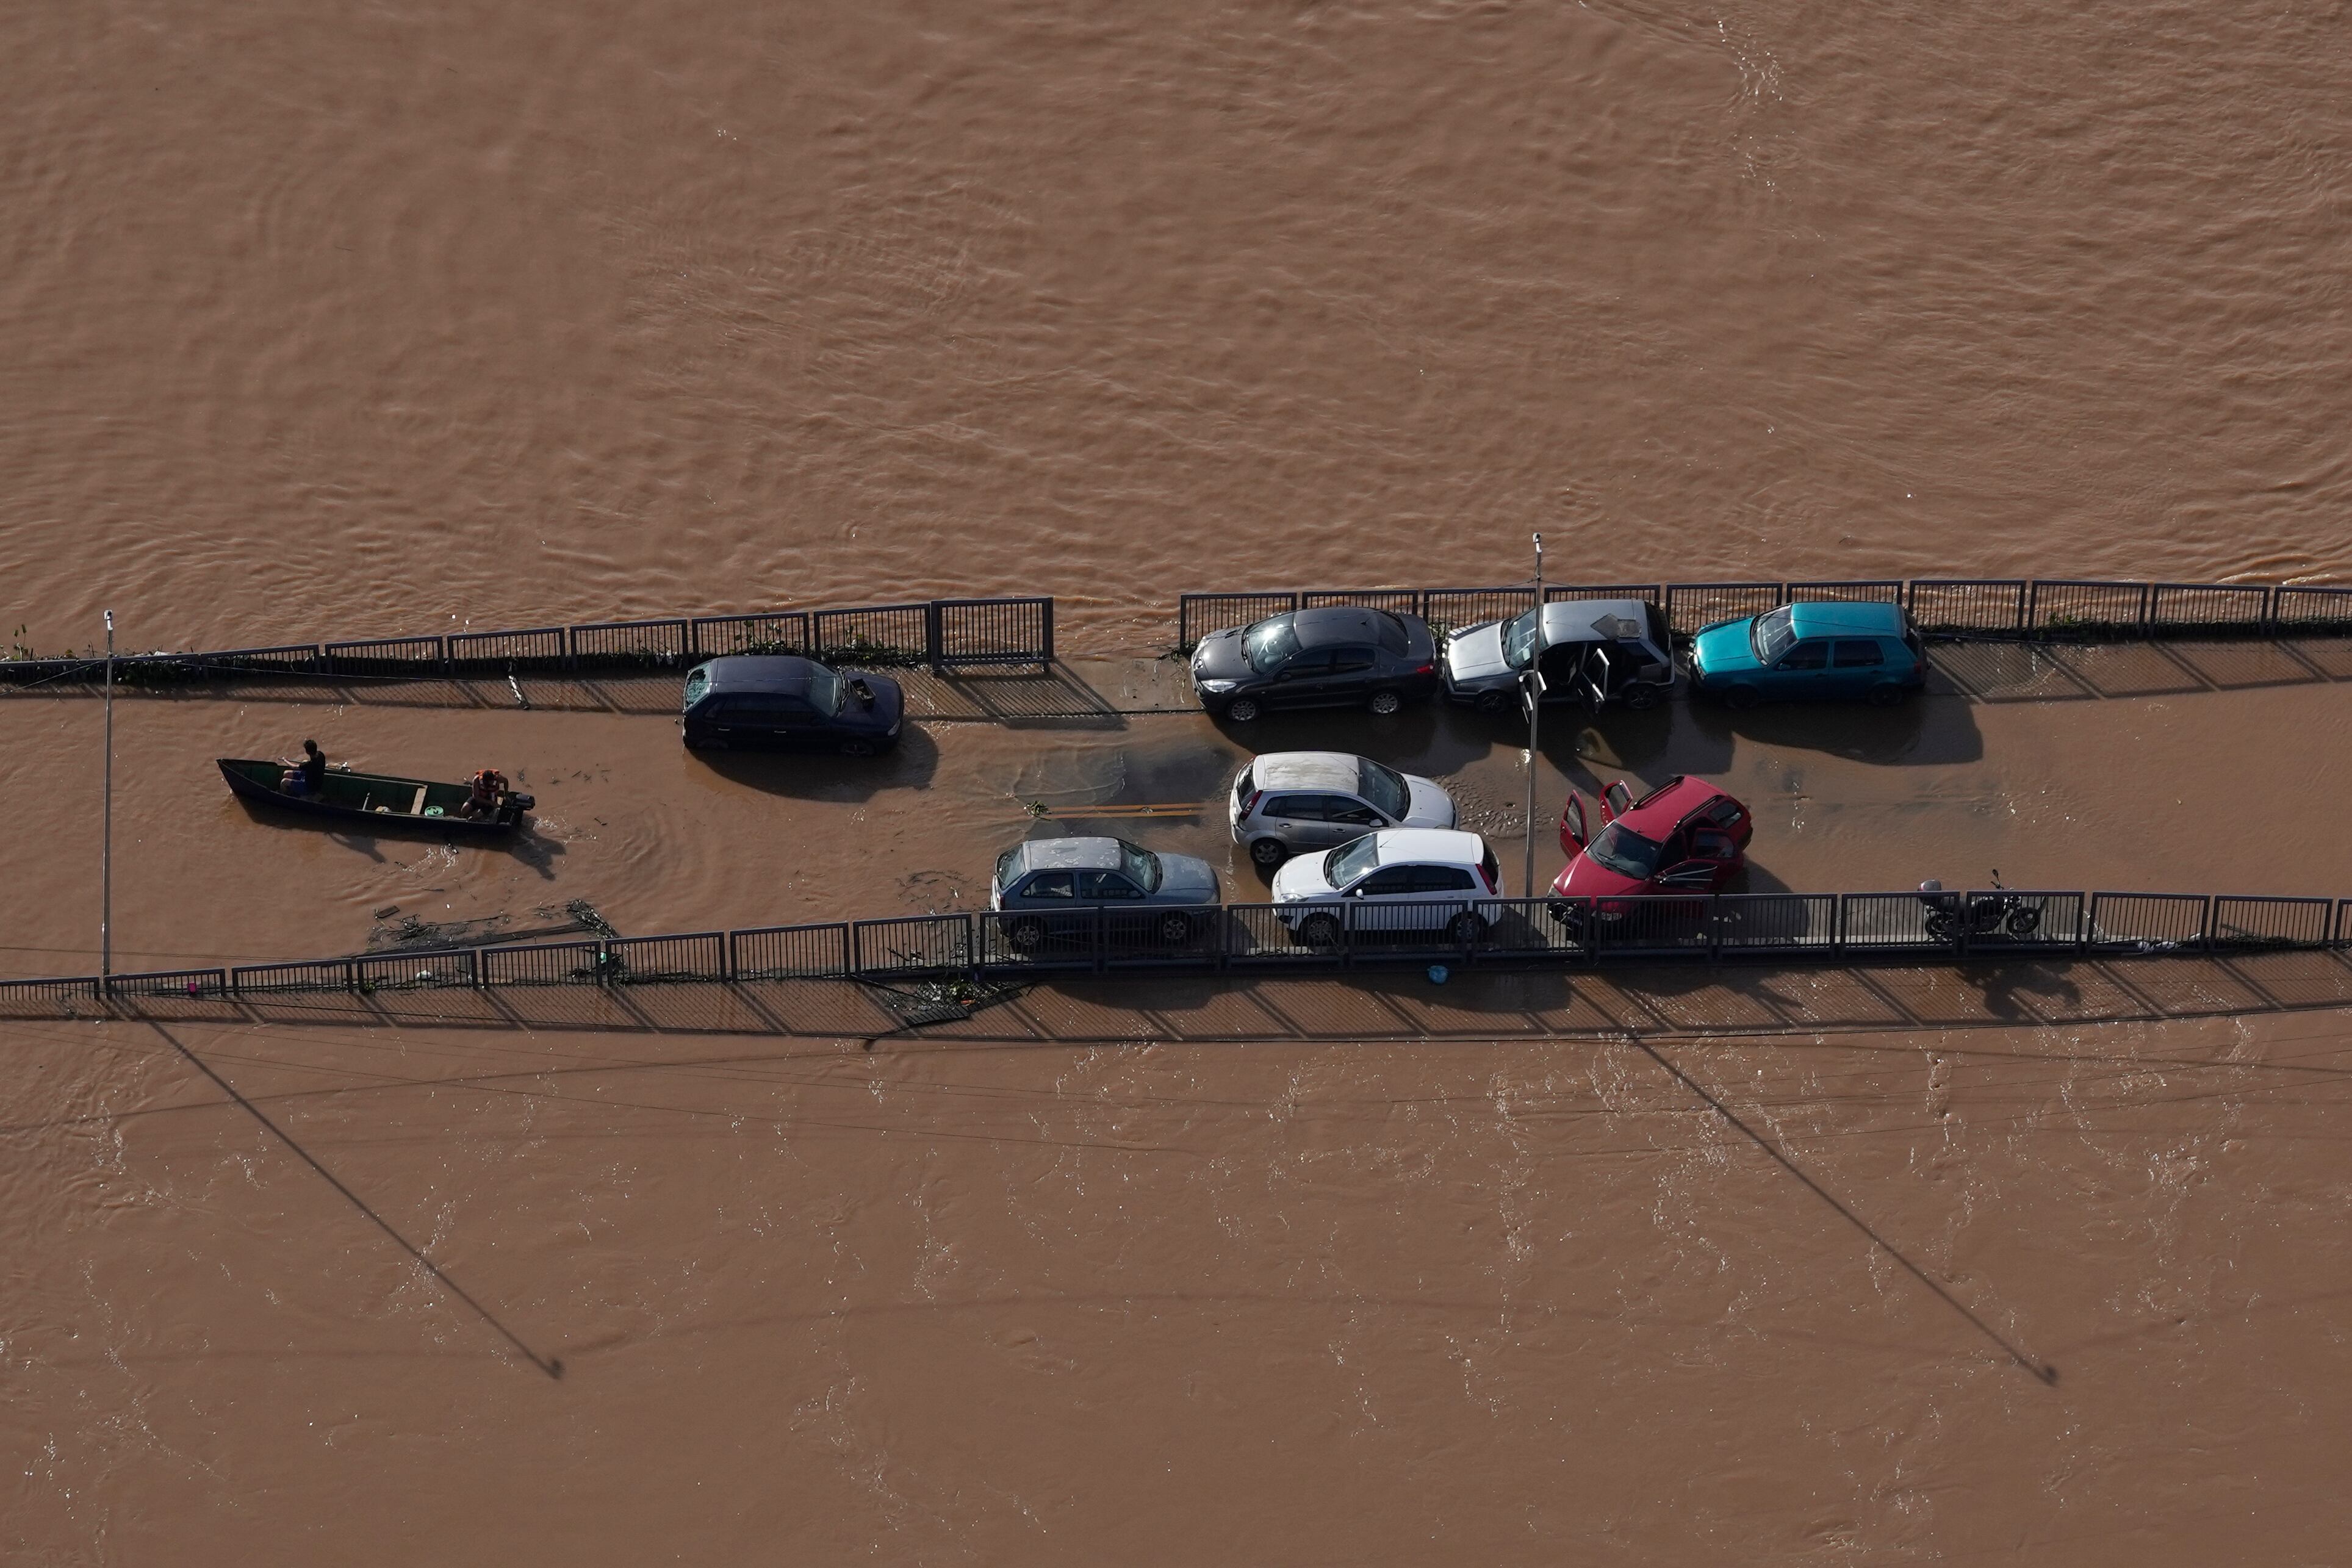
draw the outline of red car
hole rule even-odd
[[[1563,810],[1559,837],[1570,862],[1552,885],[1549,912],[1557,919],[1572,923],[1579,909],[1568,900],[1717,891],[1741,868],[1752,831],[1752,816],[1740,802],[1705,782],[1677,775],[1636,801],[1622,782],[1612,783],[1601,794],[1600,808],[1603,825],[1597,835],[1588,834],[1582,797],[1571,790]],[[1624,911],[1596,904],[1603,917]]]

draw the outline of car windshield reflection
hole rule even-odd
[[[1629,878],[1646,880],[1655,873],[1664,847],[1618,822],[1608,825],[1586,849],[1587,857],[1610,870]]]

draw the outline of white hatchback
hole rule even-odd
[[[1298,942],[1317,946],[1335,945],[1343,930],[1358,936],[1444,931],[1452,941],[1466,944],[1484,937],[1500,911],[1498,860],[1475,833],[1449,829],[1395,828],[1370,833],[1327,853],[1293,858],[1275,874],[1271,889],[1278,918]]]

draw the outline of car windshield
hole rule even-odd
[[[1622,821],[1609,824],[1592,841],[1585,852],[1589,858],[1608,869],[1626,877],[1647,880],[1657,869],[1664,847],[1630,829]]]
[[[1124,840],[1118,840],[1122,866],[1128,876],[1147,892],[1156,892],[1160,887],[1163,874],[1160,858],[1150,852]]]
[[[1792,608],[1783,607],[1754,619],[1751,631],[1752,647],[1759,662],[1768,666],[1775,663],[1795,640]]]
[[[1411,798],[1410,788],[1402,775],[1369,759],[1360,759],[1359,794],[1391,820],[1402,820],[1408,813]]]
[[[1379,842],[1376,836],[1368,834],[1330,852],[1325,858],[1324,872],[1327,882],[1334,888],[1344,887],[1376,867],[1379,861]]]
[[[1252,668],[1262,674],[1270,673],[1283,665],[1297,651],[1300,645],[1293,622],[1288,617],[1277,617],[1252,626],[1244,635],[1244,650]]]
[[[807,680],[805,690],[806,696],[820,715],[830,717],[839,714],[845,701],[845,683],[835,672],[820,668],[812,672]]]
[[[995,864],[994,882],[1000,889],[1008,887],[1017,873],[1016,864],[1021,853],[1021,847],[1017,846],[1000,856]]]
[[[1502,633],[1502,645],[1505,658],[1509,667],[1517,669],[1528,668],[1538,650],[1540,638],[1540,609],[1533,609],[1505,624]]]

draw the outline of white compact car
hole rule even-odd
[[[1397,828],[1372,832],[1322,855],[1302,855],[1286,862],[1273,878],[1272,893],[1278,918],[1302,944],[1333,946],[1345,930],[1360,935],[1393,931],[1401,934],[1443,930],[1452,941],[1466,944],[1485,936],[1500,910],[1498,862],[1478,834],[1451,829]]]

